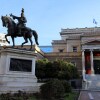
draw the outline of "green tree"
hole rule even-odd
[[[43,60],[38,60],[36,63],[36,75],[38,79],[48,79],[55,78],[67,80],[78,78],[79,76],[77,69],[77,67],[76,67],[71,63],[63,60],[59,60],[51,61],[53,62],[46,60],[48,59],[41,59]]]

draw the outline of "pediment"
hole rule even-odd
[[[86,41],[83,43],[81,44],[91,45],[95,45],[96,43],[96,45],[99,44],[100,44],[100,40],[89,40],[91,41]]]

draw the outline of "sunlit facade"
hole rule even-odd
[[[95,27],[89,28],[85,27],[87,28],[83,28],[65,29],[61,29],[60,36],[61,36],[61,40],[54,40],[52,41],[53,51],[51,54],[48,54],[48,58],[52,59],[55,58],[65,59],[66,60],[73,63],[78,69],[78,70],[82,76],[83,80],[83,87],[86,89],[90,88],[90,89],[94,88],[96,89],[100,89],[100,82],[97,80],[100,80],[99,76],[100,74],[100,27]]]
[[[5,34],[4,33],[0,33],[0,46],[8,46],[9,45],[6,40],[5,38]]]

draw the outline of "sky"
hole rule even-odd
[[[39,44],[40,46],[53,45],[51,44],[53,40],[59,40],[61,39],[60,35],[61,29],[74,28],[78,28],[93,27],[97,26],[98,28],[100,25],[100,0],[1,0],[0,3],[0,16],[3,16],[8,15],[12,13],[13,15],[20,16],[21,12],[21,9],[24,8],[24,14],[27,20],[26,26],[29,27],[34,30],[38,33],[38,38]],[[2,22],[0,19],[0,33],[7,33],[7,28],[2,26]],[[16,45],[20,45],[23,41],[24,42],[23,38],[18,37],[15,40]],[[95,19],[97,23],[97,25],[93,23],[93,19]],[[34,40],[34,36],[33,39],[33,44],[35,43]],[[29,41],[26,45],[30,45]],[[10,41],[12,40],[9,37]],[[12,43],[11,44],[12,46]]]

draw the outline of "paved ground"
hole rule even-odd
[[[100,100],[100,92],[94,91],[82,91],[80,92],[80,96],[79,100]]]

